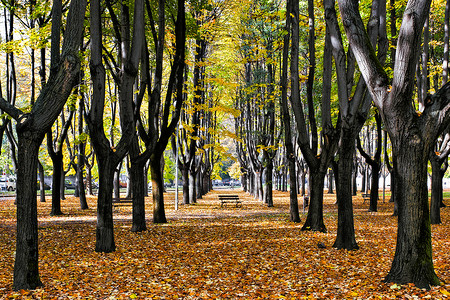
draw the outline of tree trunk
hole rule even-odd
[[[295,157],[290,157],[292,158],[288,158],[289,165],[289,169],[290,191],[290,220],[293,222],[298,223],[301,221],[300,219],[298,203],[297,192],[297,180],[295,167]]]
[[[242,187],[244,192],[248,192],[248,175],[247,171],[242,168],[241,169],[241,174],[242,172],[241,181]]]
[[[352,195],[355,196],[357,195],[357,176],[358,170],[357,163],[354,162],[352,177]]]
[[[61,200],[65,200],[65,173],[63,167],[63,162],[61,162],[60,180],[59,191],[59,195]]]
[[[306,177],[307,173],[304,169],[300,176],[301,184],[300,182],[301,190],[301,195],[304,196],[306,195]]]
[[[202,199],[202,189],[203,191],[202,183],[203,183],[202,179],[203,179],[202,173],[203,172],[199,171],[196,176],[196,199]]]
[[[263,202],[264,200],[263,183],[263,173],[262,171],[260,172],[256,172],[257,180],[256,189],[256,195],[257,199],[258,199]]]
[[[394,161],[394,166],[398,175],[396,178],[396,198],[398,202],[398,221],[397,244],[394,259],[392,263],[391,269],[385,279],[386,282],[407,283],[415,283],[415,285],[422,288],[430,285],[439,285],[439,280],[434,271],[432,255],[430,219],[428,204],[427,171],[427,157],[423,152],[423,146],[421,142],[417,143],[416,139],[406,138],[401,144],[402,146],[396,151],[397,155]]]
[[[196,199],[197,194],[196,193],[196,175],[195,171],[193,172],[190,168],[189,173],[189,203],[192,204],[196,203],[197,202]],[[194,167],[195,169],[195,166]]]
[[[167,223],[165,214],[163,193],[164,189],[163,183],[163,179],[161,171],[161,157],[159,157],[152,155],[150,159],[150,167],[152,183],[153,210],[153,223],[158,224]]]
[[[338,221],[337,236],[333,247],[338,249],[355,250],[359,248],[356,242],[353,216],[352,193],[352,180],[353,158],[355,151],[355,137],[357,133],[355,132],[354,128],[342,128],[341,137],[342,138],[339,152],[337,184],[338,187],[337,192],[338,216]]]
[[[361,191],[362,193],[366,193],[367,192],[366,185],[367,180],[366,177],[367,171],[366,173],[367,167],[363,167],[362,174],[361,187]]]
[[[182,175],[183,185],[183,204],[189,204],[189,171],[187,167],[186,166],[181,170]]]
[[[441,202],[443,197],[443,187],[441,174],[441,162],[438,158],[434,158],[431,154],[430,159],[432,170],[431,195],[431,199],[430,216],[431,224],[441,224],[440,211]]]
[[[132,216],[132,225],[131,232],[141,232],[146,230],[145,213],[145,186],[146,186],[144,170],[147,161],[143,159],[139,160],[139,149],[138,138],[137,136],[132,139],[129,151],[130,157],[131,167],[129,171],[130,177],[132,184],[132,195],[133,199]]]
[[[76,175],[78,180],[78,184],[77,187],[79,195],[80,207],[82,210],[89,209],[88,204],[86,199],[85,186],[84,178],[83,173],[84,173],[85,157],[85,143],[82,143],[78,145],[79,150],[77,168],[77,173]]]
[[[310,174],[309,178],[310,180],[309,184],[310,188],[310,202],[306,221],[301,230],[307,230],[325,232],[327,231],[323,219],[323,199],[324,179],[327,172],[319,171]]]
[[[266,203],[268,207],[273,207],[273,192],[272,194],[273,188],[273,180],[272,182],[273,176],[273,159],[270,158],[268,154],[266,154],[267,163],[265,175],[265,185],[264,202]]]
[[[117,170],[115,170],[113,177],[113,188],[114,198],[120,198],[120,166],[118,166]]]
[[[115,251],[115,246],[113,224],[112,199],[114,173],[116,164],[112,160],[111,155],[104,156],[98,152],[97,161],[99,176],[99,185],[97,205],[97,216],[96,239],[96,244],[95,251],[107,253]]]
[[[17,130],[18,138],[18,146],[17,193],[17,228],[15,257],[14,274],[14,290],[25,289],[34,289],[42,285],[39,274],[38,265],[38,230],[36,189],[37,177],[38,152],[41,140],[28,131],[23,131]]]
[[[39,160],[38,163],[39,176],[40,192],[40,202],[46,202],[45,195],[45,178],[44,169]]]
[[[58,152],[53,154],[52,157],[53,166],[52,187],[52,202],[51,215],[54,216],[63,214],[61,210],[61,197],[60,188],[63,183],[61,182],[62,176],[63,170],[62,172],[63,157],[62,152]]]
[[[328,173],[328,194],[332,194],[334,193],[333,188],[333,182],[334,178],[332,169],[330,169]]]
[[[380,164],[377,162],[371,165],[372,169],[371,186],[370,200],[369,211],[372,212],[377,212],[377,207],[379,196],[379,177],[378,175],[380,171]]]

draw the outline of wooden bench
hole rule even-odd
[[[305,195],[304,197],[303,195],[303,212],[305,211],[306,207],[310,206],[309,205],[309,196]]]
[[[133,198],[113,198],[112,201],[113,207],[120,206],[132,205],[133,200],[131,199]]]
[[[365,200],[370,200],[370,193],[365,193],[361,194],[361,195],[364,201],[362,202],[364,203],[367,201]]]
[[[224,194],[223,195],[219,195],[219,199],[221,202],[221,206],[222,208],[224,204],[228,203],[232,203],[236,205],[236,207],[241,207],[242,205],[242,201],[240,200],[238,195]]]

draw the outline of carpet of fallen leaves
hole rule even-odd
[[[332,246],[336,235],[337,215],[334,195],[326,195],[324,211],[328,233],[300,232],[301,225],[289,221],[288,193],[275,192],[275,207],[270,209],[240,190],[228,191],[219,190],[210,193],[194,205],[181,205],[178,211],[174,211],[174,193],[166,193],[166,213],[169,223],[160,225],[152,224],[152,206],[150,198],[147,199],[148,231],[140,233],[131,233],[131,206],[114,208],[116,246],[117,250],[111,254],[95,253],[96,197],[89,198],[90,210],[80,211],[77,198],[70,197],[62,202],[64,216],[50,217],[51,200],[38,204],[39,226],[39,267],[43,287],[32,291],[12,291],[15,242],[15,207],[12,200],[0,199],[0,299],[425,299],[450,299],[450,208],[442,208],[443,225],[433,225],[433,256],[436,273],[444,283],[427,291],[408,285],[399,285],[381,282],[389,269],[395,251],[396,220],[392,215],[393,204],[380,201],[378,213],[367,212],[368,204],[359,196],[354,197],[354,205],[356,236],[360,249],[356,251],[335,250]],[[243,207],[237,208],[231,205],[220,208],[217,193],[237,192],[243,200]],[[318,243],[324,243],[326,248],[319,248]],[[302,222],[307,217],[302,212]]]

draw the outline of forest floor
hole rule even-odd
[[[39,233],[39,268],[43,287],[35,290],[14,292],[12,286],[15,244],[15,208],[13,200],[0,199],[0,299],[251,299],[450,299],[450,207],[442,208],[443,225],[432,225],[434,267],[438,277],[446,283],[427,291],[408,285],[398,285],[382,281],[388,272],[394,255],[396,240],[396,219],[392,217],[393,203],[379,203],[379,213],[368,212],[368,203],[359,196],[354,197],[354,206],[356,237],[360,249],[355,251],[337,250],[332,247],[336,236],[337,214],[334,195],[325,195],[324,218],[328,233],[300,231],[307,214],[301,213],[302,223],[296,224],[289,221],[289,193],[274,192],[274,208],[268,208],[240,190],[229,191],[219,190],[210,193],[194,205],[181,205],[175,212],[173,191],[165,195],[168,224],[152,225],[152,209],[151,198],[147,198],[148,231],[140,233],[131,233],[131,206],[114,208],[116,252],[107,254],[95,252],[96,197],[89,198],[90,209],[82,211],[76,198],[69,197],[61,203],[64,216],[50,217],[51,199],[44,203],[38,203]],[[231,205],[222,209],[216,196],[220,193],[239,193],[244,205],[239,209]],[[323,243],[327,248],[319,248],[317,243]],[[446,204],[450,205],[449,199],[445,199]]]

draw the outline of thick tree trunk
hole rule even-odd
[[[100,152],[97,160],[99,175],[99,187],[97,205],[97,216],[96,239],[96,244],[95,251],[107,253],[115,251],[115,246],[113,224],[112,199],[113,181],[115,169],[115,165],[110,157],[100,155]]]
[[[164,188],[163,183],[163,179],[161,171],[161,157],[157,157],[153,155],[150,159],[150,167],[152,183],[153,210],[153,223],[161,224],[162,223],[167,223],[164,206],[164,199],[163,194]]]
[[[427,161],[428,157],[423,153],[423,144],[412,138],[406,138],[399,144],[403,145],[394,151],[397,155],[394,161],[394,169],[396,169],[396,198],[398,202],[398,222],[397,245],[393,262],[390,271],[385,279],[386,282],[407,283],[411,282],[421,288],[431,285],[439,285],[440,282],[434,271],[432,256],[431,235],[430,218],[428,204],[427,173]]]
[[[353,158],[355,151],[355,132],[353,128],[343,128],[341,135],[342,140],[339,150],[338,173],[337,179],[338,181],[337,186],[339,187],[337,190],[338,217],[337,236],[333,247],[338,249],[355,250],[359,248],[356,242],[353,216],[352,193],[352,180]]]
[[[325,232],[327,231],[324,223],[323,216],[323,200],[324,180],[326,173],[320,171],[311,173],[309,177],[310,179],[309,185],[310,187],[310,202],[306,221],[301,230],[307,230]]]
[[[42,285],[39,274],[38,265],[38,231],[36,190],[37,176],[38,151],[41,139],[37,138],[31,133],[27,131],[23,132],[18,130],[18,158],[17,181],[17,228],[15,257],[14,274],[14,290],[25,289],[34,289]]]

